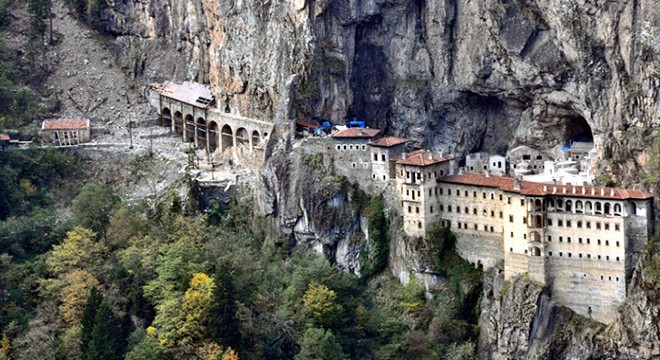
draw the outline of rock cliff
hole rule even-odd
[[[292,117],[342,120],[354,117],[363,118],[372,126],[415,139],[419,144],[460,154],[479,149],[502,152],[509,147],[521,144],[533,145],[549,152],[571,138],[593,133],[601,158],[614,160],[600,165],[624,176],[649,161],[643,141],[660,121],[659,91],[660,79],[660,3],[653,0],[631,0],[614,2],[551,0],[479,1],[370,0],[222,1],[153,0],[149,1],[110,1],[104,16],[105,29],[116,36],[116,55],[131,72],[148,80],[176,78],[210,83],[223,110],[285,123]]]
[[[660,309],[660,288],[641,266],[637,266],[629,286],[628,296],[620,309],[617,321],[607,326],[575,314],[570,309],[556,305],[548,296],[546,290],[524,278],[519,277],[507,282],[503,281],[502,275],[496,271],[488,272],[484,278],[484,296],[482,302],[480,321],[480,358],[485,359],[585,359],[589,358],[608,359],[648,359],[660,357],[660,332],[658,328]]]

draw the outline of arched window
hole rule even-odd
[[[536,199],[535,202],[535,211],[542,211],[542,206],[543,208],[542,201],[540,199]]]
[[[565,204],[565,211],[567,212],[571,212],[572,210],[572,202],[571,200],[567,200]]]
[[[602,206],[601,202],[596,202],[595,205],[595,213],[598,214],[602,214]]]
[[[549,199],[547,202],[547,209],[550,210],[554,210],[555,204],[554,200],[553,199]]]
[[[535,226],[538,227],[542,227],[543,225],[542,219],[541,215],[536,215],[535,220]]]
[[[611,207],[610,203],[605,203],[604,206],[604,214],[607,215],[611,215]]]
[[[537,257],[541,256],[541,252],[540,248],[536,247],[533,247],[532,251],[532,255]]]
[[[592,213],[593,211],[593,205],[591,201],[586,201],[585,204],[585,212],[588,213]]]
[[[614,215],[617,216],[621,216],[621,205],[617,203],[617,204],[614,205]]]
[[[583,213],[583,205],[582,201],[578,200],[575,204],[575,208],[576,212]]]
[[[563,210],[563,201],[560,199],[558,199],[556,203],[557,211],[562,212]]]

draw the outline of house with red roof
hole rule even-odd
[[[372,180],[382,183],[386,183],[391,179],[395,179],[394,170],[394,163],[393,159],[402,155],[406,149],[406,144],[410,141],[403,138],[388,136],[377,140],[371,141],[368,144],[371,154]]]
[[[91,138],[91,134],[90,121],[86,119],[49,119],[42,122],[41,130],[43,141],[59,147],[74,146],[84,143],[89,142]]]
[[[382,130],[369,128],[355,128],[347,128],[336,132],[331,135],[333,146],[333,160],[335,172],[339,175],[345,176],[353,181],[364,182],[368,182],[371,177],[371,153],[368,148],[368,143],[376,139],[380,134]]]

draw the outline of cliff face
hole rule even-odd
[[[480,321],[480,358],[485,359],[584,359],[588,358],[609,359],[648,359],[660,356],[660,329],[658,329],[660,309],[660,288],[641,266],[637,267],[629,286],[628,298],[621,307],[616,322],[606,326],[575,314],[569,309],[556,305],[547,295],[544,289],[520,277],[508,282],[503,282],[502,275],[491,271],[484,277],[484,296],[482,302]]]
[[[649,161],[643,140],[659,122],[660,48],[660,3],[653,0],[636,0],[608,2],[552,0],[480,1],[367,0],[361,1],[330,0],[262,1],[203,1],[154,0],[135,2],[112,2],[104,14],[107,30],[116,35],[116,54],[128,69],[147,80],[176,78],[210,83],[222,109],[284,123],[290,117],[342,120],[349,116],[363,118],[372,126],[415,139],[419,144],[460,154],[479,149],[496,152],[522,143],[549,150],[573,137],[593,133],[599,152],[622,175]]]

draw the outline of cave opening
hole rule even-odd
[[[592,130],[590,126],[584,117],[578,115],[571,117],[567,118],[564,124],[562,137],[563,141],[563,146],[569,146],[576,142],[593,142],[593,134]]]

